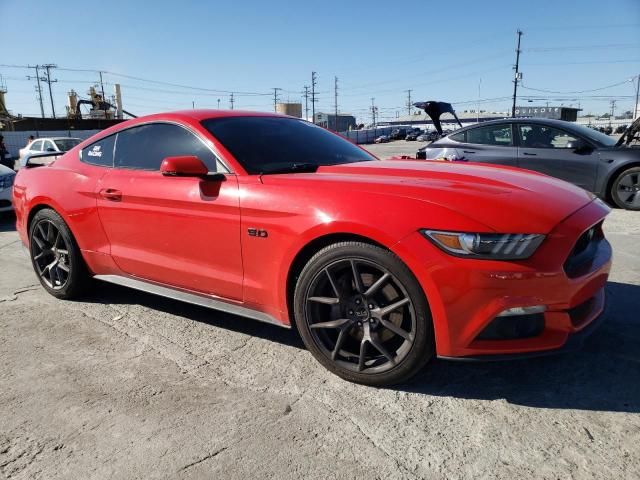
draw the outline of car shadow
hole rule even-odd
[[[572,409],[639,413],[640,406],[640,285],[609,282],[607,286],[607,304],[604,323],[586,340],[581,350],[564,354],[521,360],[499,362],[475,363],[435,360],[409,383],[394,389],[437,396],[486,400],[506,399],[509,403],[539,408]]]
[[[136,290],[109,283],[96,281],[96,286],[89,291],[80,301],[91,303],[111,304],[118,305],[140,305],[147,308],[160,311],[217,327],[256,337],[301,349],[305,348],[298,334],[293,330],[231,314]]]
[[[16,230],[16,218],[13,212],[0,212],[0,232],[8,232]]]
[[[411,382],[388,389],[432,396],[485,400],[505,399],[508,403],[538,408],[571,409],[639,413],[640,409],[640,307],[640,285],[609,282],[607,286],[608,304],[605,312],[606,318],[602,326],[586,339],[582,349],[576,352],[537,358],[499,362],[462,362],[433,360]],[[304,345],[295,331],[263,323],[111,284],[100,282],[93,292],[81,300],[89,302],[127,305],[136,304],[210,325],[257,337],[288,346],[303,349]]]

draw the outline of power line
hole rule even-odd
[[[633,79],[626,79],[626,80],[613,84],[602,87],[600,87],[593,89],[578,91],[555,91],[540,89],[533,88],[531,87],[527,87],[523,85],[522,88],[529,90],[543,92],[543,93],[562,94],[572,94],[587,93],[609,89],[618,86],[625,84]]]
[[[544,52],[567,51],[587,50],[600,49],[627,48],[637,48],[640,46],[636,43],[629,44],[625,44],[591,45],[567,46],[538,47],[525,49],[526,52]]]

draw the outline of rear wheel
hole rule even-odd
[[[611,192],[611,196],[616,205],[622,208],[630,210],[640,210],[640,167],[633,167],[622,172],[615,180],[612,186]]]
[[[70,299],[79,295],[89,283],[90,279],[78,246],[70,230],[58,213],[50,209],[44,209],[37,212],[31,223],[29,233],[30,254],[33,267],[42,285],[48,293],[58,298]]]
[[[318,252],[304,268],[297,283],[294,300],[296,324],[305,344],[315,358],[329,370],[347,380],[365,384],[381,386],[402,382],[415,374],[434,354],[433,329],[427,302],[415,277],[398,257],[383,248],[360,242],[345,242],[329,246]]]

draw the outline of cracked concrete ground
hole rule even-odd
[[[377,389],[350,384],[334,377],[316,363],[291,331],[102,283],[81,301],[57,301],[40,288],[9,217],[0,218],[0,447],[0,477],[21,479],[184,478],[364,478],[368,479],[523,478],[640,478],[640,213],[615,210],[605,225],[615,252],[606,323],[589,339],[580,353],[511,363],[468,364],[434,361],[408,385],[390,389]]]

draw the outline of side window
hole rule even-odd
[[[450,139],[455,141],[458,142],[464,143],[466,140],[466,132],[460,132],[453,135],[449,136]]]
[[[32,151],[37,152],[41,152],[42,150],[42,145],[43,141],[41,140],[36,140],[30,145],[29,146],[29,150]]]
[[[45,140],[43,144],[43,150],[47,152],[56,151],[57,151],[53,144],[54,143],[49,140]]]
[[[521,146],[527,148],[554,148],[558,149],[567,148],[567,143],[578,139],[561,130],[543,125],[533,124],[524,124],[519,126],[520,137],[521,141]]]
[[[116,135],[112,135],[91,144],[80,151],[80,158],[82,162],[98,166],[113,167],[113,154],[115,139]]]
[[[512,138],[511,125],[509,124],[500,124],[498,125],[493,125],[477,127],[466,131],[466,142],[469,143],[490,145],[503,146],[513,146]]]
[[[115,167],[154,171],[159,170],[162,161],[165,157],[184,155],[195,155],[203,161],[210,171],[214,172],[218,170],[215,155],[193,134],[184,128],[177,125],[159,123],[130,128],[117,134],[115,161]]]

